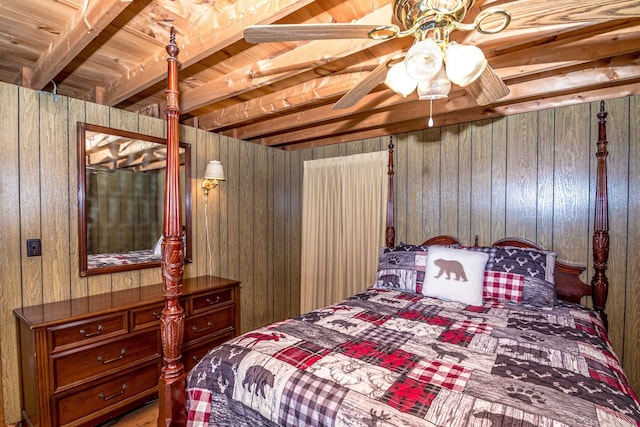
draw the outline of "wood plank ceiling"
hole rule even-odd
[[[388,0],[155,0],[4,0],[0,6],[0,80],[52,93],[68,96],[153,115],[163,113],[167,45],[170,27],[175,26],[180,54],[181,121],[208,130],[265,145],[287,149],[331,144],[427,128],[429,101],[419,101],[415,93],[403,99],[381,83],[350,109],[335,110],[330,107],[384,60],[411,47],[413,36],[381,41],[364,39],[248,44],[242,34],[247,25],[279,23],[348,23],[385,24],[396,22]],[[446,125],[581,102],[640,94],[640,2],[626,1],[623,9],[616,0],[556,1],[557,7],[544,12],[546,25],[518,26],[493,35],[456,31],[451,40],[479,46],[499,76],[507,83],[511,94],[495,103],[481,107],[463,89],[454,85],[447,99],[432,102],[435,126]],[[536,21],[536,0],[477,0],[464,21],[470,23],[479,12],[493,6],[510,6]],[[594,22],[576,22],[573,18],[586,9],[597,9],[611,18]]]

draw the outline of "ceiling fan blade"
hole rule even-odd
[[[479,78],[474,81],[470,84],[464,87],[465,91],[473,97],[479,105],[484,106],[496,102],[509,94],[510,90],[504,82],[488,64],[485,69],[481,74]]]
[[[244,31],[244,37],[247,42],[252,43],[329,39],[365,39],[370,38],[370,32],[375,31],[378,39],[386,39],[395,37],[400,31],[396,25],[379,25],[357,24],[345,23],[347,24],[289,24],[257,25],[246,27]]]
[[[378,85],[385,80],[388,68],[386,61],[379,65],[366,77],[349,91],[332,106],[332,110],[349,108],[356,104],[360,99],[366,95]]]
[[[513,30],[537,27],[545,25],[554,25],[573,24],[581,22],[597,22],[640,17],[640,3],[636,0],[583,0],[579,1],[571,0],[520,0],[500,5],[498,9],[503,9],[510,13],[511,21],[508,28]]]

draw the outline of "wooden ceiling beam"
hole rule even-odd
[[[102,0],[94,2],[89,2],[86,10],[81,9],[65,27],[56,40],[49,48],[45,54],[40,57],[33,67],[29,82],[31,89],[41,90],[52,80],[86,47],[130,4],[132,0],[127,2],[119,0]]]
[[[467,110],[461,111],[454,117],[449,113],[434,116],[434,121],[441,127],[449,126],[467,122],[503,117],[510,115],[562,107],[577,104],[631,96],[640,95],[640,81],[624,85],[611,88],[604,88],[585,91],[568,96],[563,95],[549,98],[530,100],[489,109],[477,106]],[[320,138],[308,141],[289,144],[279,147],[285,150],[296,150],[350,142],[354,141],[418,131],[425,129],[425,118],[418,118],[390,124],[382,128],[367,129],[362,131]]]
[[[322,40],[305,43],[290,51],[264,62],[270,68],[280,68],[289,70],[282,73],[253,78],[254,72],[265,70],[264,66],[258,68],[254,65],[244,67],[201,86],[184,92],[182,99],[181,111],[187,113],[212,103],[231,97],[295,76],[325,64],[361,51],[384,42],[379,40],[361,39],[353,40]],[[366,24],[379,23],[387,20],[391,12],[389,4],[369,14],[356,22]],[[307,64],[307,67],[291,68],[291,64]]]
[[[567,39],[564,38],[529,48],[525,50],[513,51],[490,58],[491,66],[497,69],[509,67],[519,67],[523,69],[530,65],[563,63],[568,64],[578,64],[615,56],[623,55],[637,51],[637,47],[640,43],[640,24],[600,34],[596,34],[588,37],[584,34]]]
[[[491,65],[504,78],[520,77],[552,70],[589,61],[633,52],[640,43],[640,32],[634,28],[600,34],[591,39],[579,42],[572,38],[563,38],[543,46],[535,46],[523,51],[512,52],[491,59]],[[314,80],[293,86],[278,92],[233,105],[224,109],[205,114],[200,117],[200,125],[203,129],[212,130],[238,124],[244,121],[262,119],[270,115],[277,115],[300,107],[318,99],[326,99],[341,95],[352,87],[353,83],[361,80],[365,76],[341,74]],[[266,127],[276,130],[281,126],[291,126],[287,119],[280,120],[281,124],[277,124],[278,118],[274,122],[251,124],[237,130],[235,137],[242,139],[254,136],[252,132],[260,133],[259,127]],[[368,61],[354,66],[368,70],[376,66],[379,61]],[[586,45],[596,46],[595,53],[582,48]],[[335,111],[329,116],[340,116],[344,111]],[[358,105],[358,110],[362,110],[365,102],[361,101]],[[396,101],[403,102],[402,98],[396,97]],[[378,108],[391,105],[386,103]],[[368,101],[366,104],[376,106]],[[317,88],[323,87],[320,93]]]
[[[507,58],[499,57],[491,58],[491,64],[503,79],[530,80],[529,76],[555,72],[559,69],[566,69],[587,62],[632,53],[640,43],[640,31],[636,31],[624,29],[610,34],[597,35],[593,40],[595,52],[584,53],[583,44],[568,40],[544,46],[538,46],[521,52],[506,54]],[[285,92],[281,92],[254,99],[202,117],[201,125],[206,129],[238,124],[249,119],[253,121],[269,115],[280,115],[274,119],[262,121],[235,128],[233,136],[240,139],[250,139],[267,131],[274,133],[292,126],[292,122],[301,127],[315,122],[339,117],[344,114],[344,110],[312,110],[307,113],[294,113],[295,121],[289,116],[281,116],[284,112],[298,108],[302,105],[296,102],[301,99],[294,94],[304,94],[306,87],[302,84],[290,88]],[[382,100],[380,94],[366,96],[358,103],[357,111],[386,108],[396,103],[408,102],[399,96],[388,95]],[[324,98],[330,98],[329,86],[324,93]],[[588,39],[584,44],[591,45]],[[224,124],[220,118],[224,115]],[[334,96],[341,95],[337,91]],[[310,122],[306,122],[303,114]]]
[[[337,51],[342,41],[336,40],[331,42],[332,49],[336,49],[336,53],[321,54],[317,52],[326,52],[324,48],[317,49],[317,46],[326,46],[327,42],[313,42],[272,59],[263,60],[250,67],[235,72],[231,75],[227,75],[207,85],[196,88],[184,94],[183,111],[187,112],[195,110],[205,105],[209,102],[216,102],[225,98],[238,95],[244,91],[253,89],[285,79],[345,56],[345,52]],[[378,23],[383,22],[387,19],[391,12],[388,6],[357,22],[368,23]],[[212,129],[220,126],[215,121],[215,113],[211,116],[205,115],[201,117],[201,123],[205,128]],[[526,33],[530,37],[540,37],[539,30],[527,30],[519,33],[518,38],[523,38],[522,33]],[[211,101],[210,97],[211,93],[218,94]],[[568,31],[574,27],[566,26],[563,31]],[[370,43],[358,49],[368,48]],[[269,73],[273,78],[266,77]],[[311,51],[311,55],[305,54]],[[256,77],[265,77],[261,79]]]
[[[208,130],[213,130],[240,123],[249,119],[256,119],[263,118],[272,114],[284,112],[312,103],[317,103],[322,100],[334,98],[345,93],[353,87],[355,82],[362,81],[384,58],[362,62],[339,73],[315,79],[284,89],[276,93],[251,99],[242,103],[238,103],[221,110],[216,111],[200,116],[200,128]]]
[[[640,4],[635,0],[621,0],[608,2],[601,0],[585,0],[570,2],[551,0],[520,0],[506,3],[497,7],[507,10],[512,16],[510,28],[538,28],[542,26],[582,22],[603,22],[618,19],[640,17]]]
[[[640,80],[640,59],[631,57],[632,65],[627,64],[630,58],[621,58],[613,62],[601,61],[600,67],[563,73],[534,80],[510,85],[511,93],[497,104],[498,106],[511,104],[530,99],[533,93],[539,98],[551,97],[566,94],[634,83]],[[332,135],[370,129],[376,127],[387,127],[391,123],[399,122],[421,118],[425,121],[428,114],[428,103],[421,101],[414,101],[403,104],[399,107],[375,113],[362,117],[356,115],[324,124],[320,123],[285,133],[251,140],[262,145],[275,146],[317,138],[318,135]],[[460,121],[461,111],[477,107],[475,101],[469,96],[452,96],[444,102],[434,102],[434,115],[455,112],[456,121]],[[489,107],[485,110],[494,109]]]
[[[388,109],[411,101],[414,97],[408,98],[404,98],[396,94],[390,90],[380,90],[369,94],[362,99],[357,105],[349,109],[333,109],[331,104],[302,110],[302,111],[295,110],[289,114],[280,114],[273,118],[253,122],[243,126],[234,127],[233,132],[233,137],[239,139],[244,139],[248,140],[271,133],[276,134],[281,132],[285,132],[293,127],[304,127],[331,120],[337,120],[345,116],[356,115],[360,113]],[[222,133],[226,133],[223,129]]]
[[[243,30],[247,26],[259,23],[264,24],[276,21],[301,8],[313,2],[313,0],[276,0],[265,2],[257,2],[250,0],[240,0],[234,2],[223,10],[216,18],[216,22],[207,22],[180,36],[178,40],[178,45],[180,49],[180,65],[182,69],[186,68],[238,41],[243,38]],[[136,68],[121,76],[112,83],[105,91],[105,102],[109,105],[115,105],[166,78],[166,54],[163,48],[155,52]]]

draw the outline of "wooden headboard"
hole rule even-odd
[[[586,268],[561,261],[556,261],[555,278],[558,298],[567,301],[579,303],[583,297],[588,296],[592,297],[593,307],[600,315],[605,327],[608,327],[608,318],[605,310],[608,291],[608,280],[606,273],[609,251],[608,218],[608,199],[606,159],[608,155],[607,147],[608,143],[606,135],[606,120],[607,114],[604,107],[604,101],[600,101],[600,112],[597,114],[599,127],[596,156],[597,160],[595,209],[594,220],[594,230],[592,238],[592,252],[594,264],[594,273],[590,286],[583,282],[579,276]],[[504,238],[493,243],[493,246],[512,246],[544,250],[533,242],[520,238]],[[443,244],[461,244],[456,238],[442,235],[433,237],[422,243],[426,245]],[[394,241],[387,241],[387,246],[392,246]]]
[[[591,287],[580,279],[580,275],[587,267],[573,265],[557,259],[555,266],[555,281],[558,298],[565,301],[580,303],[582,297],[587,296],[592,294]],[[503,238],[493,243],[492,246],[503,247],[514,247],[534,249],[541,251],[545,249],[526,239],[513,238]],[[421,244],[426,245],[450,245],[454,244],[463,245],[459,240],[451,236],[442,235],[429,238]],[[474,245],[477,246],[477,236]]]

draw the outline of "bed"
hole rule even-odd
[[[593,243],[594,273],[590,286],[579,278],[584,268],[558,261],[555,254],[521,238],[503,239],[486,248],[473,244],[465,247],[453,237],[438,236],[418,245],[394,245],[393,210],[393,148],[390,144],[389,201],[386,248],[382,250],[376,284],[342,302],[244,334],[210,351],[187,376],[180,361],[184,314],[179,303],[183,258],[178,197],[177,132],[177,49],[173,32],[168,46],[167,121],[168,159],[162,265],[165,300],[161,321],[164,361],[159,390],[160,414],[157,425],[228,426],[443,426],[467,425],[560,426],[640,426],[640,405],[607,338],[606,317],[608,238],[606,171],[606,113],[602,102],[600,111]],[[579,304],[587,296],[593,303],[593,310]]]

